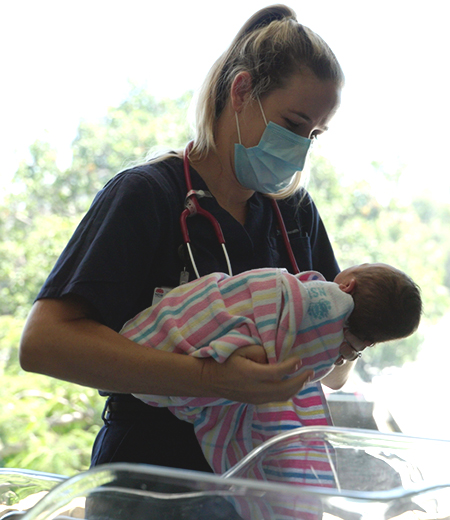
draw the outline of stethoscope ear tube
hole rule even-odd
[[[293,270],[294,274],[299,274],[300,272],[299,268],[292,250],[286,228],[277,202],[275,199],[271,199],[272,208],[276,216],[279,228],[282,235],[283,239]]]

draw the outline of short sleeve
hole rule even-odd
[[[97,195],[90,209],[76,230],[41,290],[37,298],[59,298],[68,294],[75,294],[84,297],[97,309],[103,323],[117,330],[145,304],[142,300],[142,290],[149,284],[150,266],[154,264],[155,257],[164,246],[164,238],[173,231],[167,228],[171,224],[167,212],[173,202],[169,200],[166,191],[150,177],[138,171],[120,173],[106,185]]]

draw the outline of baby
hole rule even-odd
[[[157,304],[143,311],[125,325],[121,333],[132,340],[149,347],[200,357],[212,357],[218,362],[224,362],[238,348],[256,344],[264,348],[268,363],[277,363],[294,354],[303,360],[299,371],[314,370],[312,382],[286,403],[251,405],[212,398],[199,398],[141,395],[135,396],[152,406],[166,406],[178,417],[193,424],[206,458],[216,473],[223,473],[259,444],[288,428],[332,424],[321,386],[317,382],[333,370],[334,366],[357,358],[361,350],[374,343],[408,336],[418,328],[422,307],[419,288],[403,272],[384,264],[364,264],[346,269],[337,275],[334,282],[326,282],[321,274],[313,271],[293,275],[282,269],[271,268],[248,271],[231,277],[222,273],[214,273],[173,289]]]
[[[348,358],[348,347],[355,351],[358,358],[362,349],[373,344],[406,337],[412,334],[418,327],[422,312],[422,304],[419,288],[407,275],[395,268],[386,264],[364,264],[346,269],[336,276],[334,282],[338,284],[340,290],[352,296],[354,307],[347,320],[346,326],[348,330],[344,331],[345,341],[341,347],[341,355],[335,364],[342,364],[343,360]]]
[[[303,358],[312,351],[310,342],[314,340],[323,347],[327,342],[326,351],[336,356],[332,364],[340,364],[344,360],[356,359],[364,348],[373,344],[409,336],[417,329],[422,311],[420,291],[416,284],[403,272],[386,264],[364,264],[348,268],[338,274],[333,282],[326,282],[320,273],[312,271],[292,275],[283,269],[271,268],[251,270],[232,277],[221,273],[214,273],[173,289],[157,304],[143,311],[125,325],[121,333],[131,339],[150,347],[203,357],[212,357],[223,363],[236,348],[255,344],[265,346],[268,363],[283,360],[289,355],[296,354]],[[302,369],[313,368],[317,372],[317,368],[303,362]],[[333,346],[327,338],[331,333]]]

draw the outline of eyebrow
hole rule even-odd
[[[294,110],[292,110],[293,113],[301,117],[307,121],[307,122],[312,123],[312,121],[310,117],[306,114],[305,113]],[[329,127],[328,126],[324,126],[319,128],[324,131],[328,131]]]

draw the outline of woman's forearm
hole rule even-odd
[[[146,348],[131,341],[89,317],[82,304],[73,299],[62,300],[50,299],[36,302],[28,318],[21,340],[20,359],[22,367],[26,370],[36,372],[83,385],[119,393],[150,393],[168,395],[183,395],[194,396],[207,390],[201,386],[201,365],[197,359]]]
[[[93,319],[88,307],[76,298],[40,300],[33,306],[23,332],[20,351],[20,363],[25,370],[39,373],[87,386],[117,393],[128,393],[199,397],[221,397],[236,401],[251,403],[262,403],[285,400],[294,395],[302,388],[311,373],[285,378],[297,371],[300,361],[294,357],[275,366],[255,361],[255,349],[264,350],[256,345],[238,350],[224,363],[220,364],[213,359],[198,359],[191,356],[166,352],[142,346],[128,339]]]

